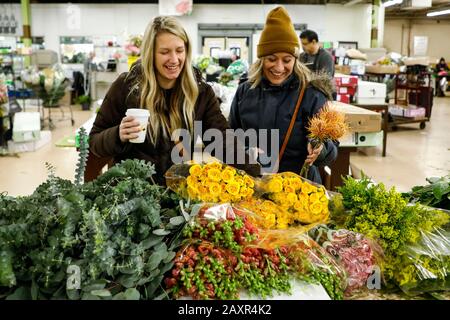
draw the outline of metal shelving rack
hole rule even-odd
[[[431,74],[427,71],[422,71],[413,76],[411,73],[400,73],[395,76],[395,105],[409,105],[411,96],[415,96],[414,103],[416,106],[425,108],[425,117],[421,118],[410,118],[398,116],[393,116],[393,122],[390,123],[390,127],[394,128],[398,125],[414,123],[420,123],[420,129],[424,129],[426,126],[426,122],[430,121],[433,95],[429,93],[432,92],[431,83]],[[405,93],[404,98],[400,98],[399,91],[403,89]],[[424,104],[422,105],[421,97],[425,94],[427,98]]]

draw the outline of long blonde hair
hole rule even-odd
[[[262,79],[263,75],[263,60],[266,57],[259,58],[254,64],[252,64],[249,70],[249,83],[252,83],[251,88],[253,89],[257,87],[260,83]],[[301,83],[308,83],[311,79],[311,72],[305,65],[300,62],[298,58],[295,60],[293,72],[297,75]]]
[[[155,18],[147,27],[144,36],[141,48],[142,78],[140,83],[141,87],[140,98],[140,106],[149,110],[151,119],[148,132],[150,140],[156,146],[161,130],[164,138],[169,138],[172,131],[183,127],[183,123],[192,134],[193,130],[194,114],[195,105],[199,92],[191,63],[192,55],[192,50],[189,38],[186,32],[178,20],[172,17],[159,16]],[[170,101],[165,101],[164,92],[157,82],[155,60],[156,40],[157,34],[168,32],[182,39],[185,45],[186,56],[183,68],[179,77],[176,82]]]

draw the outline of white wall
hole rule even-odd
[[[444,57],[446,61],[450,61],[450,43],[449,39],[450,31],[450,21],[446,20],[440,20],[439,24],[436,20],[414,20],[410,21],[404,20],[387,20],[385,24],[385,39],[384,44],[388,51],[393,51],[398,52],[404,55],[414,55],[414,50],[413,46],[414,36],[428,36],[428,51],[427,53],[430,58],[430,62],[434,62],[441,57]],[[402,33],[403,35],[403,42],[402,39]]]
[[[45,36],[46,47],[59,52],[59,36],[91,36],[118,35],[123,40],[129,34],[143,33],[147,25],[158,12],[158,4],[80,4],[81,14],[80,29],[72,29],[68,27],[69,16],[67,12],[68,4],[31,4],[31,28],[33,36]],[[356,5],[349,7],[345,7],[339,4],[330,4],[325,6],[313,5],[285,5],[294,23],[306,23],[309,28],[318,32],[320,41],[358,41],[360,48],[370,47],[370,13],[371,5]],[[192,16],[179,17],[193,41],[193,48],[197,51],[197,23],[264,23],[267,13],[277,5],[194,5]],[[18,12],[20,17],[20,5],[15,5]]]

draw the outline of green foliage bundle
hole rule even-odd
[[[429,184],[424,186],[417,186],[413,187],[409,193],[403,195],[412,202],[418,202],[424,205],[428,205],[428,206],[450,210],[450,174],[442,177],[434,177],[426,179]]]
[[[378,241],[385,253],[385,259],[382,267],[384,276],[388,283],[398,285],[408,293],[413,287],[417,293],[421,290],[417,288],[423,280],[434,283],[427,288],[442,289],[450,289],[450,284],[448,276],[450,271],[449,234],[443,228],[449,223],[449,214],[441,210],[437,210],[418,204],[409,204],[395,188],[387,190],[383,184],[374,184],[364,175],[362,179],[358,180],[348,177],[344,179],[344,185],[337,190],[342,194],[342,203],[346,210],[345,217],[342,217],[343,210],[338,211],[341,216],[334,217],[335,221],[339,221],[341,227],[363,234]],[[425,287],[420,288],[426,291]]]
[[[165,273],[172,268],[174,255],[179,245],[178,237],[185,220],[178,211],[179,198],[161,187],[149,182],[151,175],[155,173],[153,166],[139,160],[125,160],[91,182],[81,185],[56,177],[51,169],[49,179],[37,188],[32,195],[24,197],[12,197],[0,194],[0,298],[18,299],[152,299],[165,296],[161,284]]]

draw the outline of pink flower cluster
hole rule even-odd
[[[347,294],[354,290],[365,286],[369,277],[373,273],[373,268],[376,264],[376,259],[375,252],[373,249],[374,244],[372,243],[362,235],[348,230],[339,230],[332,233],[328,240],[321,245],[326,249],[326,251],[338,260],[347,272],[348,278]]]

